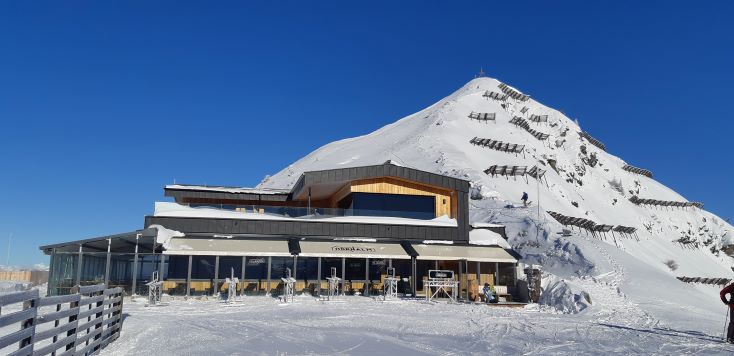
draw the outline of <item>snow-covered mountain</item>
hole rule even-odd
[[[434,105],[363,136],[346,139],[325,145],[274,175],[266,178],[259,186],[265,188],[289,188],[306,171],[383,163],[388,160],[410,167],[466,179],[472,181],[471,221],[500,223],[508,225],[509,242],[524,258],[524,263],[540,264],[546,273],[547,302],[567,311],[576,311],[588,308],[602,317],[639,317],[643,323],[674,322],[691,322],[688,313],[696,314],[700,323],[713,328],[722,314],[716,287],[686,284],[677,280],[676,276],[731,278],[734,259],[721,252],[734,229],[719,217],[698,208],[665,208],[634,205],[629,199],[634,196],[644,199],[685,202],[685,198],[652,178],[624,170],[625,161],[602,149],[581,136],[582,128],[562,113],[531,99],[523,101],[509,97],[504,101],[486,97],[487,92],[503,93],[500,81],[489,78],[476,78]],[[569,236],[562,236],[563,228],[547,211],[588,219],[600,224],[629,226],[637,228],[636,236],[607,235],[601,239],[576,230]],[[492,165],[537,167],[547,172],[540,182],[531,177],[490,176],[483,172]],[[524,145],[523,153],[509,153],[469,143],[474,137]],[[509,122],[515,117],[524,118],[532,130],[549,135],[548,139],[540,140],[525,129]],[[469,118],[470,113],[495,113],[495,120],[483,121]],[[523,192],[528,192],[534,204],[529,208],[522,208],[519,202]],[[547,115],[547,122],[532,122],[531,115]],[[685,313],[671,313],[671,308],[679,311],[684,305],[689,311]],[[628,157],[632,166],[635,157]]]

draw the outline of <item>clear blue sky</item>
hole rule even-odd
[[[489,76],[503,80],[580,120],[582,127],[607,144],[608,150],[635,165],[651,169],[660,181],[725,218],[733,217],[731,176],[734,151],[728,141],[733,133],[734,33],[733,2],[540,1],[424,2],[373,2],[357,6],[338,3],[280,2],[274,7],[231,2],[137,1],[7,1],[0,3],[0,264],[4,264],[8,233],[15,234],[10,264],[49,263],[37,249],[39,245],[141,229],[144,215],[152,213],[154,200],[163,200],[163,184],[178,182],[251,186],[318,147],[334,140],[364,134],[427,106],[460,87],[483,66]]]

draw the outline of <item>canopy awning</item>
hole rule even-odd
[[[369,243],[336,241],[299,241],[301,250],[300,257],[336,257],[359,258],[386,259],[410,259],[410,257],[402,247],[398,244]]]
[[[168,247],[163,254],[172,255],[208,255],[231,256],[291,256],[287,240],[274,241],[272,240],[241,240],[222,238],[201,239],[183,238],[172,238]]]
[[[515,258],[502,248],[494,246],[490,247],[478,246],[465,246],[416,244],[412,246],[419,253],[418,260],[462,260],[482,262],[493,262],[516,263],[517,259]]]

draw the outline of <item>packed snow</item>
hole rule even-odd
[[[144,297],[135,302],[125,301],[125,318],[121,337],[106,348],[102,354],[115,355],[183,354],[190,355],[268,355],[361,354],[402,355],[492,354],[525,355],[581,354],[671,354],[722,355],[734,352],[734,346],[720,342],[724,315],[701,323],[672,326],[658,323],[645,314],[628,318],[629,304],[612,296],[605,300],[609,304],[587,304],[578,314],[564,314],[551,307],[536,304],[523,308],[494,307],[483,304],[454,304],[416,300],[385,301],[361,296],[340,297],[337,301],[321,302],[312,297],[297,296],[293,304],[285,304],[272,297],[245,297],[234,305],[212,300],[175,300],[164,306],[146,308]],[[553,287],[553,293],[576,293],[577,287]]]

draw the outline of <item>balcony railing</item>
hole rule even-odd
[[[244,213],[265,214],[283,217],[305,219],[316,219],[334,217],[395,217],[426,220],[430,220],[436,218],[435,213],[431,211],[380,210],[358,209],[325,208],[317,207],[301,207],[279,206],[257,205],[214,204],[184,203],[180,204],[194,208],[202,208],[223,210],[240,212]]]

